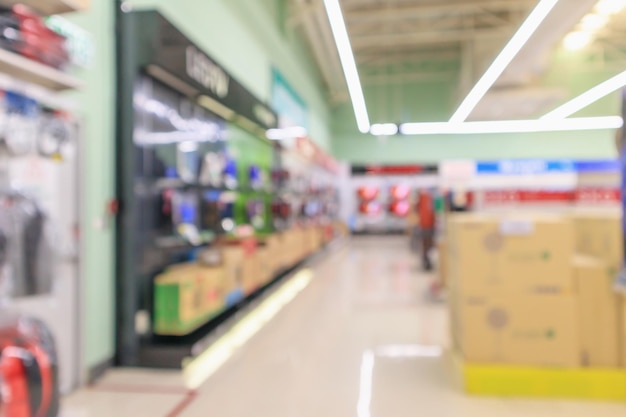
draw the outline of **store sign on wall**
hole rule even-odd
[[[186,50],[186,70],[188,75],[206,88],[213,92],[217,97],[224,98],[228,95],[230,82],[230,77],[217,65],[206,56],[193,46],[188,46]]]
[[[277,127],[277,117],[274,111],[234,78],[223,66],[213,59],[157,11],[137,11],[126,14],[127,18],[134,18],[136,26],[143,29],[137,32],[135,49],[141,51],[139,65],[144,68],[156,67],[159,71],[151,71],[150,75],[188,95],[205,96],[245,119],[264,129],[269,129]],[[181,90],[180,85],[187,86],[185,91]]]
[[[277,69],[272,69],[272,91],[271,102],[272,106],[279,115],[279,126],[283,128],[297,126],[309,129],[308,114],[308,110],[306,104],[290,85],[281,73]]]
[[[576,166],[573,161],[565,160],[553,160],[531,159],[529,160],[507,160],[487,162],[478,162],[476,165],[476,171],[478,175],[532,175],[550,173],[571,173],[576,171]]]

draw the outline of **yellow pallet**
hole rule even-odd
[[[467,364],[457,359],[457,369],[460,373],[465,391],[471,395],[483,396],[539,398],[593,400],[616,401],[626,401],[626,370],[620,369],[559,369],[505,366]]]

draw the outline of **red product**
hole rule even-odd
[[[377,198],[381,190],[377,187],[371,186],[364,186],[359,188],[357,192],[359,197],[364,201],[369,201],[373,200]]]
[[[379,202],[375,201],[362,202],[359,208],[360,213],[369,216],[376,216],[381,214],[383,210],[382,206]]]
[[[408,216],[410,209],[410,204],[407,200],[403,200],[401,201],[395,201],[390,204],[389,209],[390,213],[396,216],[397,217],[399,217],[403,218]]]
[[[390,190],[390,194],[393,200],[407,200],[410,194],[410,189],[408,186],[404,185],[395,185],[397,186],[392,186]]]
[[[53,339],[46,327],[37,320],[21,318],[0,324],[0,377],[2,381],[2,396],[0,404],[0,417],[57,417],[59,409],[59,397],[58,376]]]
[[[27,7],[18,3],[12,10],[14,15],[19,22],[20,33],[23,43],[19,52],[26,57],[56,68],[61,68],[68,64],[70,59],[69,54],[66,48],[66,38],[58,34],[47,27],[41,17],[34,13]]]

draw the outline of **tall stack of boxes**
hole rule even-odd
[[[617,267],[621,262],[621,242],[619,220],[605,216],[595,219],[603,226],[598,228],[588,216],[551,215],[547,214],[500,215],[460,214],[451,217],[448,223],[446,274],[450,297],[451,324],[454,347],[468,363],[574,368],[583,366],[596,367],[616,367],[624,363],[622,335],[624,325],[621,299],[613,292],[612,285]],[[583,251],[583,240],[587,249]]]

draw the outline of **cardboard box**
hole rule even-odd
[[[579,321],[581,337],[582,361],[583,366],[596,367],[618,367],[621,361],[619,349],[620,345],[619,329],[620,325],[619,311],[620,303],[619,297],[613,290],[613,285],[614,276],[606,263],[597,259],[587,257],[577,256],[574,261],[575,269],[575,278],[579,300]]]
[[[574,295],[499,295],[497,296],[460,296],[458,301],[458,328],[455,336],[458,340],[463,357],[468,363],[483,364],[508,364],[536,366],[562,367],[567,368],[580,366],[580,347],[577,300]]]
[[[243,289],[243,271],[244,249],[237,245],[228,245],[221,248],[222,252],[223,265],[226,270],[226,277],[225,290],[227,294]]]
[[[154,331],[159,334],[186,334],[192,331],[224,307],[224,294],[225,272],[224,268],[203,267],[194,263],[171,266],[162,274],[155,278],[154,299]]]
[[[572,216],[575,228],[575,246],[578,253],[595,257],[604,261],[613,269],[615,274],[621,269],[623,262],[623,256],[624,252],[623,243],[622,220],[621,213],[610,211],[596,212],[588,211],[586,212],[577,212]]]
[[[244,257],[242,265],[242,284],[244,292],[246,296],[251,294],[260,288],[263,277],[260,268],[258,255],[256,252],[255,254],[246,256]]]
[[[626,367],[626,296],[621,295],[619,300],[619,304],[618,308],[620,313],[619,314],[619,327],[620,357],[620,364],[622,367]]]
[[[574,250],[572,223],[568,217],[555,215],[541,215],[505,216],[467,214],[451,216],[447,227],[448,231],[448,254],[450,258],[448,264],[449,284],[465,295],[475,295],[501,293],[519,294],[524,293],[568,293],[573,290],[571,258]]]
[[[445,240],[441,240],[437,243],[438,253],[438,261],[437,265],[438,271],[438,278],[439,282],[443,287],[447,287],[447,279],[448,271],[447,273],[448,254],[447,245]]]

